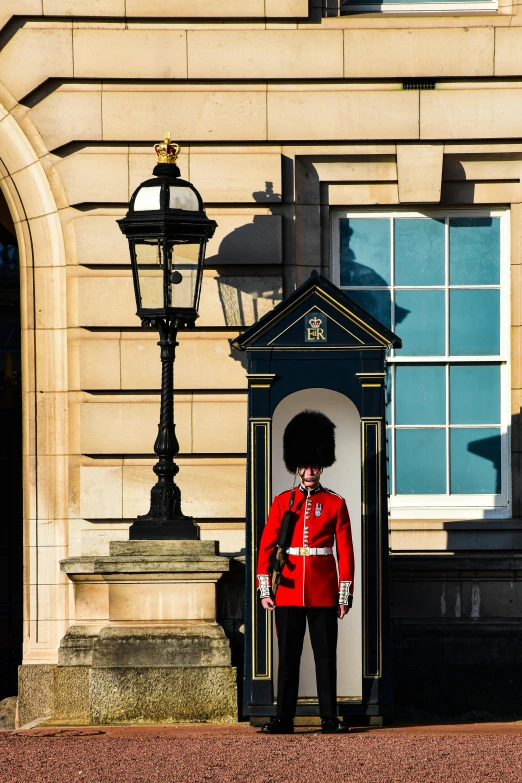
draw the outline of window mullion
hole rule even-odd
[[[450,350],[449,339],[449,219],[448,216],[445,220],[445,355],[448,359]]]
[[[392,365],[390,369],[390,392],[391,414],[390,441],[389,445],[390,449],[389,454],[390,461],[389,466],[391,471],[390,494],[395,496],[396,490],[395,451],[395,366]],[[390,287],[391,329],[395,333],[395,255],[394,251],[395,241],[395,221],[392,217],[390,220]],[[395,358],[395,349],[393,347],[390,354]]]
[[[450,472],[450,434],[451,432],[450,425],[450,366],[448,362],[446,365],[446,420],[446,480],[447,494],[451,495]]]
[[[450,351],[449,338],[449,332],[450,328],[449,319],[450,315],[449,308],[450,304],[449,299],[449,223],[449,217],[446,217],[445,222],[445,345],[446,367],[445,377],[446,389],[446,487],[446,492],[449,497],[451,490],[450,475],[450,429],[449,425],[450,419],[449,409],[450,403],[449,370],[449,355]]]
[[[390,432],[391,438],[390,447],[391,476],[390,489],[391,495],[396,495],[396,480],[395,457],[395,366],[392,365],[390,375],[390,380],[391,388],[390,392],[391,410],[391,423]]]
[[[390,320],[391,326],[391,331],[395,333],[395,254],[394,250],[395,242],[395,219],[391,217],[390,222],[390,298],[391,316]],[[392,356],[395,356],[395,348],[392,348]]]

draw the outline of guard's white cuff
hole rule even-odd
[[[353,596],[350,591],[351,590],[352,582],[350,581],[340,581],[339,598],[339,604],[342,605],[348,606],[351,604],[351,600],[353,600]]]
[[[269,580],[269,575],[256,575],[259,582],[259,595],[260,599],[266,598],[270,598],[271,596]]]

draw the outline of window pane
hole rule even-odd
[[[149,211],[160,210],[161,185],[154,187],[143,187],[138,192],[133,206],[133,210],[138,211]]]
[[[169,276],[169,292],[170,298],[169,305],[173,307],[186,308],[195,308],[195,292],[197,283],[199,252],[200,248],[199,244],[188,244],[171,245],[171,273]]]
[[[501,437],[499,428],[459,428],[451,430],[450,439],[451,485],[451,494],[498,494],[501,490]]]
[[[485,285],[500,284],[500,218],[451,218],[450,223],[450,285]]]
[[[500,290],[451,290],[450,295],[450,354],[455,355],[498,355],[500,351]]]
[[[446,416],[445,367],[436,365],[432,366],[415,366],[397,365],[395,372],[395,386],[396,424],[446,424]]]
[[[385,286],[390,284],[390,243],[391,219],[377,219],[351,218],[340,220],[340,286]]]
[[[341,0],[340,9],[340,15],[351,15],[354,11],[354,7],[357,8],[363,6],[376,6],[376,12],[383,10],[379,7],[382,5],[386,6],[390,3],[403,2],[409,2],[412,0]],[[426,3],[433,2],[433,0],[413,0],[415,4],[420,4],[422,11],[422,5]],[[462,2],[462,0],[447,0],[450,2]],[[492,11],[495,7],[492,2]]]
[[[390,291],[378,291],[350,290],[345,293],[364,309],[376,318],[387,327],[391,329],[391,296]]]
[[[446,434],[444,429],[417,429],[396,429],[396,459],[395,463],[396,489],[396,494],[440,494],[446,492],[446,455],[445,440]]]
[[[395,331],[403,341],[403,348],[399,355],[445,355],[445,318],[444,311],[445,307],[444,290],[397,290],[395,308]]]
[[[181,209],[189,211],[199,211],[199,203],[196,195],[192,188],[176,186],[169,186],[169,209]]]
[[[500,365],[456,365],[450,367],[450,424],[493,424],[500,423]]]
[[[418,219],[396,219],[394,223],[395,274],[395,285],[415,286],[444,285],[445,279],[444,261],[445,249],[445,227],[444,220],[428,219]]]
[[[164,277],[162,265],[162,252],[160,242],[143,243],[139,241],[134,244],[136,256],[141,303],[141,307],[151,309],[164,307]]]

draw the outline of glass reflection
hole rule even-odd
[[[449,222],[449,251],[450,285],[494,285],[500,283],[500,218],[451,218]]]
[[[426,218],[404,218],[394,220],[395,284],[401,286],[421,286],[444,285],[445,279],[444,261],[445,249],[445,220]]]
[[[193,308],[198,276],[198,264],[200,244],[181,244],[169,246],[169,283],[168,287],[169,297],[168,306],[176,308]]]
[[[450,354],[455,355],[498,355],[500,351],[500,293],[498,289],[455,289],[450,291]]]
[[[340,220],[340,286],[362,286],[366,287],[390,285],[391,245],[391,220],[385,219],[348,218]]]
[[[501,437],[499,428],[457,428],[451,430],[450,441],[451,477],[451,494],[498,494],[501,490]]]
[[[441,494],[446,492],[446,430],[441,428],[396,429],[396,453],[395,460],[396,494]]]
[[[164,306],[163,285],[163,276],[161,246],[158,240],[149,242],[136,244],[135,249],[137,263],[141,305],[144,308],[161,308]]]

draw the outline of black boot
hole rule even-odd
[[[261,733],[270,734],[293,734],[294,732],[293,720],[279,716],[271,718],[270,722],[264,725],[261,730]]]
[[[321,722],[321,729],[322,733],[327,734],[340,734],[347,733],[348,728],[344,722],[339,720],[336,716],[332,718],[323,718]]]

